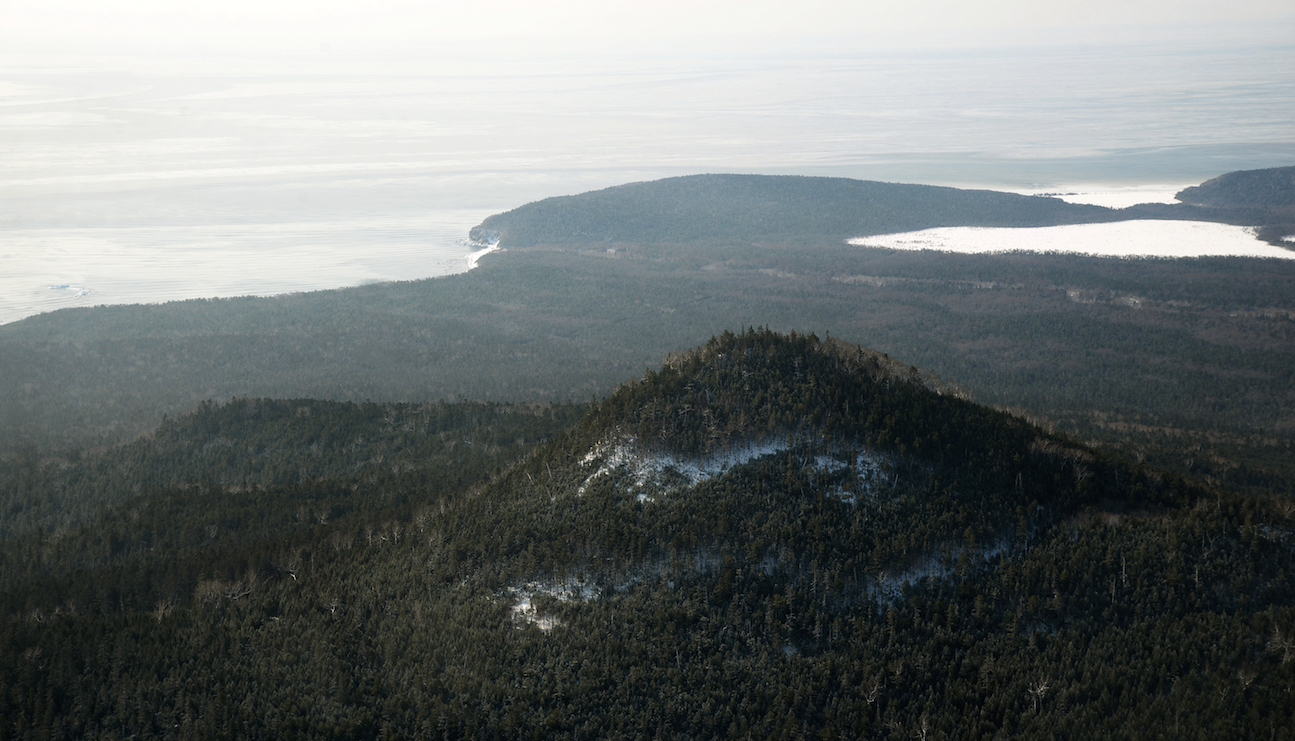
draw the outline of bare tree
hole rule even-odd
[[[1274,633],[1267,645],[1268,650],[1282,654],[1281,663],[1285,664],[1289,662],[1295,654],[1295,640],[1284,635],[1282,631],[1279,627],[1274,627]]]
[[[1041,676],[1029,685],[1027,691],[1033,698],[1035,712],[1039,711],[1042,701],[1050,688],[1050,682],[1045,676]]]
[[[292,548],[282,554],[275,565],[281,571],[288,574],[296,582],[301,565],[300,550],[296,548]]]
[[[1247,690],[1257,677],[1257,672],[1248,668],[1246,669],[1238,670],[1237,675],[1239,682],[1241,683],[1243,692]]]
[[[174,602],[170,597],[158,599],[152,614],[157,621],[161,622],[166,615],[175,607]]]
[[[194,598],[197,603],[201,605],[209,605],[218,603],[222,596],[226,588],[225,583],[218,579],[201,580],[195,588]]]
[[[928,715],[924,712],[920,719],[918,727],[914,735],[919,741],[927,741],[928,736],[930,729]]]
[[[882,675],[878,674],[867,688],[864,695],[866,702],[871,706],[879,697],[882,686]]]

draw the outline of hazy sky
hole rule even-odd
[[[697,44],[712,44],[714,49],[753,52],[774,43],[810,49],[817,45],[845,50],[853,45],[910,46],[1126,41],[1172,41],[1221,32],[1243,35],[1259,30],[1277,41],[1295,31],[1295,6],[1288,0],[1071,0],[1062,2],[1031,0],[920,0],[902,3],[813,0],[656,0],[652,3],[615,0],[477,0],[473,2],[429,2],[418,0],[226,0],[182,3],[168,0],[3,0],[0,43],[12,49],[138,52],[142,50],[225,52],[394,51],[404,53],[443,50],[522,54],[578,53],[582,50],[685,51]]]

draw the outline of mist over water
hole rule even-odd
[[[0,58],[0,324],[61,307],[299,291],[450,274],[468,269],[467,231],[487,216],[538,199],[647,179],[705,172],[824,175],[1036,192],[1081,183],[1121,187],[1195,183],[1227,171],[1295,163],[1289,112],[1295,109],[1295,46],[1238,51],[1205,47],[1077,49],[1023,52],[916,52],[765,58],[663,57],[545,60],[449,57],[388,61],[178,59],[174,62],[29,56]]]

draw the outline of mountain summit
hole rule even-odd
[[[1012,416],[968,401],[964,389],[877,352],[835,339],[750,329],[739,334],[727,333],[694,350],[670,354],[659,367],[598,403],[577,427],[511,473],[492,496],[512,509],[498,521],[504,530],[488,538],[510,556],[536,552],[542,542],[548,567],[621,579],[601,565],[635,570],[646,556],[664,561],[679,556],[682,544],[696,554],[699,563],[734,559],[748,569],[777,561],[785,553],[812,553],[853,598],[893,589],[909,575],[940,572],[939,557],[950,554],[981,563],[990,555],[1026,548],[1035,534],[1101,498],[1135,509],[1161,505],[1182,497],[1123,461],[1109,459]]]

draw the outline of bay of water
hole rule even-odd
[[[1083,186],[1092,191],[1163,193],[1232,170],[1295,164],[1295,46],[1199,47],[1060,49],[1007,52],[906,52],[732,58],[721,56],[507,59],[495,54],[394,60],[0,57],[0,324],[61,307],[289,292],[444,275],[468,269],[467,231],[487,216],[537,199],[659,177],[706,172],[825,175],[1038,192]]]

